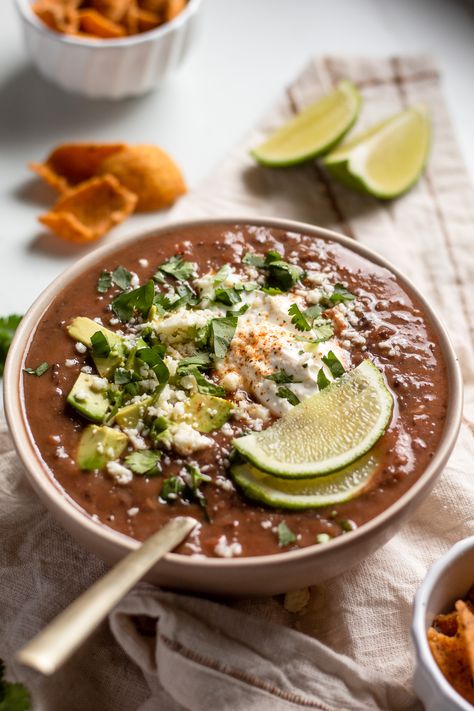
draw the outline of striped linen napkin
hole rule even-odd
[[[260,123],[198,189],[182,200],[170,214],[170,220],[206,216],[274,216],[294,219],[338,230],[376,250],[411,278],[446,323],[461,363],[466,387],[464,418],[458,443],[447,467],[432,493],[404,529],[384,547],[348,573],[310,589],[271,599],[236,600],[224,605],[194,597],[165,593],[141,584],[124,599],[111,616],[110,625],[117,645],[104,625],[54,679],[43,679],[10,663],[12,674],[30,685],[39,709],[153,710],[285,711],[298,708],[409,711],[421,708],[411,687],[413,663],[409,632],[413,596],[428,567],[456,541],[474,533],[472,462],[473,458],[474,388],[473,306],[474,252],[471,246],[474,223],[474,197],[455,140],[441,91],[438,71],[429,58],[407,56],[389,59],[324,57],[313,60]],[[423,102],[430,107],[434,128],[433,149],[426,173],[413,190],[399,200],[386,203],[357,194],[334,182],[317,163],[289,169],[264,169],[255,165],[247,152],[270,131],[346,77],[350,79],[362,90],[364,104],[357,131],[413,103]],[[4,475],[0,488],[0,531],[2,538],[0,605],[2,625],[0,655],[10,662],[13,651],[100,574],[104,566],[80,548],[53,522],[24,482],[7,434],[0,431],[0,461]]]

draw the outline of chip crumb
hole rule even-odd
[[[284,603],[284,607],[288,612],[293,613],[298,613],[302,611],[308,604],[310,600],[310,591],[308,587],[307,587],[285,593]]]

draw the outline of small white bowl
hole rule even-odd
[[[457,543],[432,566],[420,587],[415,597],[412,625],[412,633],[417,659],[417,665],[414,680],[414,685],[416,692],[428,711],[472,711],[473,707],[469,702],[463,699],[442,674],[432,654],[428,643],[427,632],[437,614],[448,612],[454,608],[455,601],[464,597],[474,582],[474,535]]]
[[[28,53],[39,72],[50,81],[68,91],[94,98],[119,99],[148,92],[164,80],[180,63],[192,44],[195,34],[201,0],[188,0],[187,6],[175,19],[147,32],[118,39],[86,40],[52,31],[36,16],[31,7],[31,0],[15,0],[22,23]]]

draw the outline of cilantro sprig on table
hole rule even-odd
[[[31,707],[31,696],[24,684],[7,682],[4,677],[5,675],[5,667],[3,661],[0,659],[0,711],[30,711]]]
[[[4,317],[0,317],[0,378],[3,374],[4,366],[9,348],[16,330],[23,316],[14,314]]]

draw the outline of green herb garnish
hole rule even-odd
[[[296,283],[299,279],[303,278],[304,270],[297,266],[282,260],[280,256],[278,260],[273,257],[279,253],[268,252],[266,258],[268,273],[268,282],[267,286],[276,287],[286,292],[290,290]],[[272,255],[270,262],[269,260],[269,255]]]
[[[205,370],[211,366],[211,359],[209,354],[205,352],[196,352],[195,354],[179,361],[176,372],[179,377],[187,374],[194,368]]]
[[[194,264],[184,260],[180,255],[175,255],[158,267],[158,271],[174,278],[179,281],[186,281],[194,274]],[[158,282],[160,278],[156,279],[157,274],[153,276]]]
[[[103,270],[100,275],[97,284],[97,291],[100,293],[106,293],[112,285],[112,276],[111,272],[107,270]]]
[[[333,327],[330,321],[325,319],[320,319],[319,325],[313,325],[313,330],[315,335],[313,341],[315,343],[324,342],[332,337],[334,333]]]
[[[308,322],[296,303],[295,303],[290,306],[288,311],[288,315],[292,316],[291,322],[297,330],[302,331],[307,331],[311,330],[311,326]]]
[[[218,287],[215,291],[215,301],[222,303],[226,305],[231,306],[240,302],[241,298],[238,292],[234,288],[230,288]]]
[[[15,332],[22,318],[20,315],[12,315],[0,318],[0,375],[2,377],[7,354]]]
[[[300,403],[300,401],[296,394],[292,392],[289,388],[283,386],[283,387],[278,388],[277,392],[277,396],[281,398],[286,399],[292,406],[296,405]]]
[[[265,258],[261,255],[257,254],[253,252],[247,252],[244,256],[242,260],[243,263],[252,266],[259,268],[263,268],[265,265]],[[277,257],[280,258],[280,255]]]
[[[355,300],[355,295],[350,292],[340,283],[335,283],[334,290],[329,299],[333,304],[342,303]]]
[[[326,388],[330,383],[331,382],[327,377],[325,373],[323,368],[321,368],[318,373],[317,378],[317,384],[320,391]]]
[[[160,493],[160,498],[169,503],[174,502],[178,497],[185,489],[185,483],[181,477],[176,475],[170,477],[164,481]]]
[[[159,463],[161,456],[161,452],[156,450],[140,450],[132,453],[125,458],[125,464],[132,472],[149,477],[153,477],[158,475],[162,472]]]
[[[125,292],[113,299],[111,303],[112,309],[117,317],[123,322],[128,322],[137,311],[143,318],[147,315],[153,303],[155,293],[153,280],[149,280],[146,284],[131,291]]]
[[[282,294],[284,293],[281,288],[264,286],[260,290],[271,296]]]
[[[213,382],[205,377],[195,366],[190,372],[195,378],[198,391],[201,394],[210,395],[218,397],[225,397],[226,393],[225,389],[222,387],[217,385]]]
[[[226,354],[235,333],[238,320],[237,316],[231,316],[229,315],[225,317],[211,320],[209,324],[209,331],[208,336],[211,348],[217,358],[223,358]]]
[[[303,315],[304,315],[308,322],[312,324],[314,320],[319,318],[323,312],[323,308],[319,305],[312,305],[303,311]]]
[[[297,383],[302,381],[296,381],[293,375],[287,374],[284,370],[280,370],[270,375],[265,376],[264,380],[265,379],[272,381],[278,384]]]
[[[158,378],[159,383],[163,386],[168,382],[170,374],[168,368],[164,362],[163,357],[163,346],[159,344],[152,347],[144,348],[137,350],[136,356],[150,367]]]
[[[111,349],[110,345],[106,337],[103,332],[97,330],[91,337],[91,345],[92,355],[96,358],[106,358],[109,356]]]
[[[112,273],[111,278],[113,283],[122,290],[126,290],[130,288],[132,277],[132,273],[122,266],[118,266]]]
[[[278,543],[279,547],[286,547],[295,542],[296,542],[297,538],[295,534],[291,530],[288,526],[285,521],[281,521],[278,526],[277,530],[278,534]]]
[[[329,351],[327,355],[322,357],[323,362],[329,369],[334,378],[340,377],[346,372],[342,364],[333,351]]]
[[[30,711],[32,702],[30,693],[23,684],[7,682],[4,677],[5,675],[5,667],[3,661],[0,659],[0,711]]]
[[[332,538],[329,534],[325,533],[320,533],[316,535],[316,543],[319,544],[323,544],[328,543],[331,539]]]
[[[35,368],[26,367],[24,370],[27,373],[39,377],[41,376],[48,371],[49,367],[49,365],[47,362],[43,362]]]

